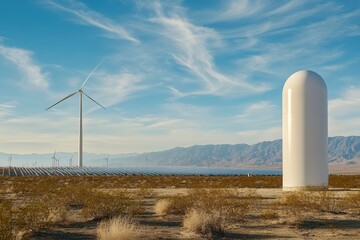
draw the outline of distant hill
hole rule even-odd
[[[282,140],[275,140],[273,141],[266,141],[251,145],[245,144],[238,144],[232,145],[228,144],[210,145],[197,145],[189,147],[178,147],[164,151],[136,154],[126,154],[110,155],[109,166],[113,167],[130,166],[186,166],[209,167],[231,167],[264,168],[281,168],[282,158]],[[350,167],[355,166],[360,166],[360,136],[355,136],[343,137],[330,137],[328,141],[329,149],[329,163],[338,166],[342,165]],[[52,153],[47,154],[13,155],[13,165],[22,166],[32,166],[36,160],[38,166],[50,166]],[[107,154],[98,154],[84,153],[84,164],[87,166],[106,166],[106,160]],[[73,156],[73,164],[76,165],[76,153],[58,153],[57,156],[61,159],[59,163],[63,166],[68,166],[70,157]],[[0,160],[1,166],[7,166],[9,154],[0,153]]]
[[[197,145],[185,148],[179,147],[164,151],[147,153],[126,157],[119,158],[118,161],[132,165],[159,166],[187,166],[210,167],[245,167],[268,168],[280,168],[282,163],[282,140],[275,140],[273,141],[266,141],[251,145],[245,144],[238,144],[232,145],[228,144],[212,145]],[[338,164],[342,163],[346,164],[357,163],[360,159],[360,136],[340,137],[331,137],[328,139],[329,153],[329,164]]]

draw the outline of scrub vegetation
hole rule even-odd
[[[139,239],[139,234],[140,236],[141,229],[134,220],[129,217],[118,216],[110,219],[101,221],[97,227],[97,236],[99,240],[134,240]]]
[[[193,233],[209,237],[213,237],[215,235],[220,235],[224,233],[225,227],[225,218],[218,210],[207,211],[199,209],[192,209],[184,215],[183,225],[186,230]]]
[[[246,215],[251,208],[256,208],[259,203],[261,197],[253,190],[246,189],[242,190],[222,189],[192,189],[185,195],[177,195],[161,199],[159,199],[155,206],[155,212],[160,215],[173,214],[184,214],[191,211],[193,209],[200,210],[203,212],[211,212],[215,211],[220,213],[223,216],[230,220],[231,219],[235,220],[240,219]]]
[[[360,221],[356,220],[360,215],[360,176],[329,176],[330,187],[336,187],[335,191],[313,191],[281,192],[281,177],[277,176],[122,176],[40,176],[12,177],[0,176],[0,239],[35,239],[39,236],[64,232],[71,226],[93,226],[89,232],[100,239],[130,239],[125,236],[136,236],[136,238],[153,239],[160,237],[170,239],[177,234],[181,234],[186,238],[187,234],[194,234],[196,239],[208,238],[219,235],[226,238],[234,238],[249,237],[245,234],[251,228],[256,229],[261,226],[260,230],[268,228],[297,229],[303,231],[311,229],[319,229],[324,226],[331,227],[341,233],[342,225],[360,235]],[[64,233],[59,239],[70,237]]]
[[[83,182],[78,181],[78,179],[70,179],[58,177],[12,177],[2,179],[0,201],[0,216],[1,220],[0,227],[0,238],[7,239],[27,239],[35,233],[41,231],[45,231],[56,224],[74,220],[74,214],[76,214],[75,218],[90,221],[108,219],[122,214],[129,215],[133,215],[142,212],[142,207],[139,202],[139,197],[125,189],[121,189],[110,193],[97,188],[83,178]]]

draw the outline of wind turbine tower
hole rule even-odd
[[[9,167],[11,167],[12,157],[12,156],[11,154],[8,160],[9,162]]]
[[[106,161],[106,167],[108,167],[109,159],[110,155],[109,155],[105,158],[104,158]]]
[[[71,158],[69,160],[69,167],[72,167],[73,156],[71,156]]]
[[[46,110],[50,109],[56,105],[62,102],[78,93],[79,93],[79,136],[78,155],[78,167],[82,167],[83,165],[83,136],[82,117],[82,99],[83,95],[85,96],[95,103],[101,107],[101,108],[106,109],[106,108],[89,96],[83,91],[83,88],[88,80],[100,65],[103,62],[101,61],[90,73],[86,78],[82,85],[81,86],[78,90],[70,94],[54,104],[47,108]]]
[[[53,169],[55,166],[56,168],[57,162],[59,162],[59,160],[60,159],[56,158],[56,149],[51,159],[52,161],[52,165]]]

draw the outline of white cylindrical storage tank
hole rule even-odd
[[[311,71],[303,70],[295,73],[288,78],[283,88],[282,97],[282,123],[283,151],[283,190],[295,190],[307,188],[327,188],[328,184],[328,145],[327,141],[328,135],[328,119],[327,88],[325,82],[317,73]]]

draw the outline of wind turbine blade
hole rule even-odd
[[[106,110],[106,108],[92,98],[82,91],[83,94],[91,100],[101,107]]]
[[[67,99],[71,97],[77,93],[79,92],[77,91],[69,95],[57,102],[46,109],[47,110],[48,110],[58,104]]]
[[[91,76],[102,63],[104,60],[103,58],[90,73],[86,78],[82,85],[81,85],[80,89],[82,89],[88,80]]]

